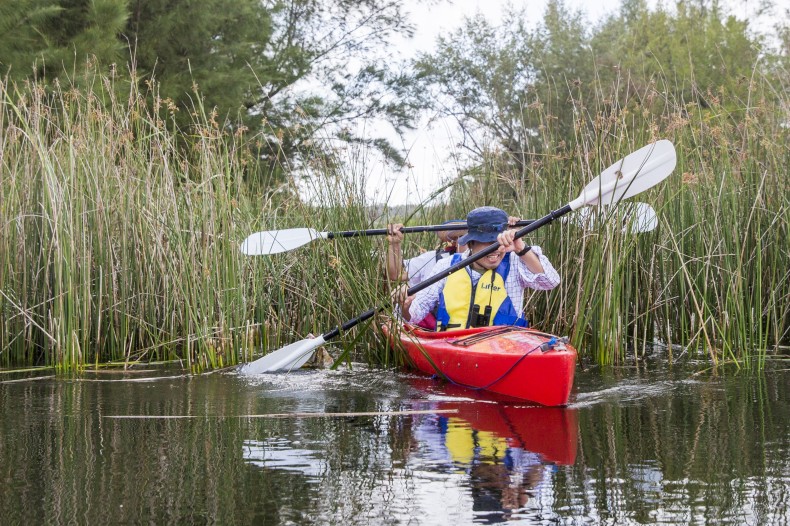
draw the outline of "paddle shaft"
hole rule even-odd
[[[462,260],[443,271],[434,275],[412,287],[407,290],[407,295],[411,296],[445,278],[455,272],[470,265],[488,255],[496,251],[500,246],[499,242],[495,242],[486,248]],[[521,229],[516,232],[515,239],[520,238],[552,222],[556,219],[572,211],[570,204],[568,204],[563,207],[554,211],[539,219],[532,221]]]
[[[425,226],[402,227],[400,230],[403,234],[410,233],[431,232],[461,230],[466,230],[466,222],[456,222],[458,223],[448,224]],[[369,229],[367,230],[339,231],[340,232],[326,232],[326,238],[328,239],[385,235],[389,234],[388,229]],[[536,220],[521,220],[513,226],[521,227],[529,225]]]
[[[326,341],[337,336],[341,333],[374,316],[378,310],[384,309],[382,306],[369,310],[339,326],[337,326],[333,329],[321,335],[325,342]]]
[[[479,252],[472,255],[451,266],[445,270],[432,276],[407,290],[407,295],[411,296],[445,278],[455,272],[470,265],[497,250],[500,246],[499,242],[495,242],[488,247]],[[516,232],[515,239],[520,238],[552,222],[556,219],[572,211],[570,203],[563,207],[551,212],[542,218],[535,220],[529,220],[525,226]],[[378,307],[370,310],[323,334],[322,338],[326,341],[337,336],[341,333],[374,316],[377,312],[385,307]]]
[[[653,187],[671,174],[677,162],[674,146],[668,141],[662,140],[650,144],[627,156],[609,167],[585,187],[577,198],[558,209],[514,232],[514,238],[520,238],[563,216],[572,211],[588,205],[614,204]],[[364,321],[373,317],[380,308],[374,308],[318,337],[312,337],[277,350],[245,366],[249,374],[283,371],[301,367],[310,356],[314,350],[330,339]],[[497,241],[489,246],[406,291],[409,295],[413,295],[455,272],[496,251],[500,246]]]

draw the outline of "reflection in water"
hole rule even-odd
[[[440,511],[444,516],[439,522],[463,522],[463,515],[456,516],[458,502],[467,503],[469,515],[477,522],[489,523],[507,521],[541,509],[543,501],[550,500],[556,466],[573,464],[577,454],[578,420],[576,410],[557,408],[528,407],[470,399],[474,392],[449,385],[439,385],[429,379],[412,377],[410,383],[427,395],[431,408],[456,412],[415,417],[412,422],[412,442],[409,466],[415,477],[431,481],[444,481],[443,485],[428,484],[415,486],[416,499],[423,503],[425,513]]]
[[[412,432],[414,441],[413,452],[409,466],[419,478],[421,470],[429,473],[428,480],[438,480],[437,473],[458,477],[458,489],[468,492],[474,517],[482,522],[497,522],[515,517],[514,512],[525,510],[532,496],[541,494],[545,497],[549,494],[554,470],[553,464],[572,464],[575,459],[578,428],[575,411],[555,408],[511,407],[485,402],[464,401],[437,404],[444,409],[452,406],[459,412],[450,416],[441,415],[421,416],[414,421]],[[429,496],[433,491],[427,487]]]
[[[255,378],[224,374],[148,378],[102,375],[8,383],[0,376],[0,514],[3,524],[190,524],[366,524],[453,525],[491,522],[589,524],[789,524],[790,478],[790,372],[773,370],[762,376],[692,375],[679,370],[614,369],[578,374],[575,402],[568,410],[506,405],[422,377],[355,366],[353,370],[304,372]],[[323,417],[252,418],[281,413],[322,413]],[[117,419],[115,415],[172,416],[168,419]]]
[[[312,478],[318,478],[325,474],[328,468],[327,464],[316,452],[308,450],[290,447],[299,444],[283,439],[271,439],[266,441],[245,440],[242,447],[243,457],[249,464],[268,469],[277,469],[295,471]]]

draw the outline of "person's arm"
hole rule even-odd
[[[534,272],[530,266],[525,261],[526,257],[519,257],[514,254],[508,256],[514,259],[511,268],[515,268],[518,272],[517,276],[521,286],[539,290],[550,290],[558,286],[561,281],[559,274],[555,269],[549,260],[542,252],[541,246],[532,245],[527,255],[532,254],[532,256],[538,260],[540,268],[544,271],[538,273]]]
[[[418,284],[430,276],[437,261],[437,251],[431,250],[409,259],[403,261],[404,272],[408,276],[405,278],[410,287]]]
[[[509,220],[510,229],[506,230],[499,235],[497,240],[504,249],[508,252],[514,252],[533,274],[543,274],[545,270],[542,264],[540,257],[531,250],[521,238],[516,239],[515,235],[517,231],[513,226],[519,221],[519,218],[511,216]]]
[[[439,303],[439,297],[447,278],[445,278],[409,297],[407,302],[402,305],[402,310],[403,318],[414,323],[418,323],[424,319]],[[449,268],[452,258],[445,258],[434,265],[431,276]]]
[[[519,273],[520,282],[524,285],[534,289],[549,290],[560,284],[560,276],[548,259],[542,252],[541,248],[537,246],[528,246],[521,238],[515,239],[516,230],[510,228],[498,236],[499,243],[509,252],[513,252],[521,263]]]
[[[387,236],[388,246],[387,252],[386,271],[388,280],[393,281],[399,281],[406,280],[407,276],[404,268],[402,254],[402,242],[404,238],[404,234],[401,230],[403,224],[390,224],[387,228],[388,232]]]
[[[393,295],[393,301],[396,302],[402,318],[413,323],[418,323],[424,319],[433,309],[438,303],[440,293],[447,279],[445,278],[412,296],[406,296],[407,287],[401,287],[396,295]],[[449,267],[452,258],[444,258],[434,265],[431,273],[429,277]]]

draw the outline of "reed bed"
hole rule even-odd
[[[297,251],[270,257],[243,257],[238,245],[250,232],[305,226],[326,230],[362,229],[404,219],[403,211],[368,206],[364,197],[365,176],[309,162],[300,172],[326,191],[322,207],[301,202],[292,183],[255,183],[251,176],[256,135],[229,131],[199,105],[194,110],[194,127],[188,134],[172,125],[172,107],[152,93],[122,92],[113,79],[96,78],[89,90],[0,85],[0,366],[44,365],[68,372],[108,362],[178,360],[193,371],[238,364],[312,333],[319,334],[370,308],[387,305],[389,289],[381,269],[386,240],[377,238],[315,242]],[[552,146],[533,157],[534,164],[515,174],[495,156],[454,184],[450,202],[424,206],[411,216],[411,224],[428,224],[463,215],[473,207],[491,203],[522,217],[538,217],[576,197],[583,185],[619,158],[653,140],[666,137],[675,143],[679,159],[674,176],[637,199],[650,203],[661,217],[658,230],[641,234],[624,233],[616,211],[607,211],[593,227],[581,228],[572,222],[551,225],[535,233],[529,242],[542,245],[564,278],[558,290],[530,295],[527,316],[543,330],[570,335],[585,359],[612,364],[666,348],[671,359],[686,352],[756,368],[787,339],[790,328],[789,211],[787,97],[764,81],[754,81],[753,101],[736,101],[705,109],[678,100],[651,107],[640,94],[618,93],[597,101],[571,100],[581,108],[572,141],[551,134],[552,115],[544,115],[543,142]],[[389,365],[397,361],[373,330],[362,327],[338,342],[333,356]],[[434,245],[433,233],[410,237],[404,247],[407,256]]]
[[[350,229],[368,227],[371,220],[359,193],[335,176],[338,201],[318,209],[300,202],[292,185],[250,182],[253,152],[261,137],[226,132],[213,115],[194,107],[194,129],[187,135],[172,125],[172,107],[152,93],[130,92],[121,100],[109,78],[87,91],[0,85],[0,163],[2,167],[0,227],[0,366],[41,365],[68,372],[109,362],[126,365],[139,361],[177,361],[194,371],[233,365],[312,333],[322,333],[362,306],[372,307],[381,270],[376,260],[382,239],[316,244],[312,248],[272,257],[246,258],[238,250],[246,235],[258,230],[323,225]],[[306,170],[327,174],[323,166],[307,166]]]
[[[532,163],[519,172],[497,155],[487,160],[477,182],[457,196],[460,203],[471,195],[484,196],[488,204],[497,204],[524,217],[538,217],[576,197],[583,186],[611,164],[649,142],[664,138],[674,142],[679,159],[674,174],[658,187],[632,199],[650,203],[657,211],[660,225],[654,232],[635,234],[622,230],[622,216],[615,210],[603,210],[593,227],[580,228],[572,222],[551,225],[535,233],[528,242],[542,245],[562,275],[563,283],[552,293],[536,292],[527,301],[528,317],[545,331],[568,335],[584,357],[605,364],[640,358],[655,351],[666,352],[670,361],[680,355],[705,355],[714,365],[724,362],[761,369],[768,354],[777,353],[790,337],[790,246],[786,241],[790,209],[790,182],[786,176],[789,154],[790,100],[780,82],[787,74],[778,73],[770,79],[754,77],[746,100],[721,93],[706,107],[667,97],[673,87],[660,82],[639,93],[616,88],[625,82],[597,86],[598,99],[590,100],[571,94],[567,100],[576,110],[574,141],[555,134],[551,124],[556,118],[541,108],[541,143],[552,146],[531,153]]]

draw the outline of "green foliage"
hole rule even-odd
[[[312,252],[270,260],[239,260],[238,241],[256,230],[325,225],[333,230],[363,228],[383,219],[364,207],[364,176],[339,162],[334,137],[399,155],[388,143],[366,138],[352,126],[355,118],[389,117],[396,128],[407,127],[427,90],[410,97],[411,77],[388,68],[371,50],[403,27],[397,2],[380,5],[370,2],[207,2],[188,10],[183,2],[140,0],[130,6],[126,37],[139,62],[133,84],[96,74],[46,84],[51,68],[38,70],[46,78],[27,84],[0,84],[0,230],[0,346],[2,363],[49,363],[66,369],[109,359],[180,357],[196,369],[251,359],[257,337],[267,350],[320,331],[387,301],[374,240],[319,245]],[[588,233],[566,224],[547,228],[528,242],[542,245],[564,277],[561,288],[529,299],[527,315],[547,331],[570,335],[582,351],[602,362],[623,361],[631,350],[643,356],[654,341],[707,352],[712,362],[733,359],[745,364],[786,342],[790,334],[788,254],[788,85],[786,55],[769,55],[744,22],[722,17],[715,4],[680,2],[677,10],[651,9],[635,0],[599,27],[586,33],[582,17],[551,1],[542,25],[529,30],[515,14],[500,28],[474,18],[417,63],[423,82],[458,119],[475,162],[464,170],[450,201],[451,217],[481,204],[496,204],[517,215],[537,217],[573,198],[587,181],[621,157],[659,137],[674,140],[680,157],[675,177],[645,198],[658,210],[662,223],[657,233],[634,240],[611,221]],[[121,3],[24,2],[28,12],[3,4],[2,57],[54,57],[114,31]],[[325,206],[317,211],[300,202],[286,177],[295,170],[329,194]],[[373,359],[382,358],[373,335],[360,338],[360,350]],[[242,184],[244,177],[263,176],[261,185]],[[355,63],[349,72],[336,53]],[[137,80],[151,88],[141,95]],[[114,46],[98,47],[109,57]]]
[[[127,0],[23,0],[3,3],[0,7],[0,75],[17,81],[32,76],[44,79],[55,79],[65,74],[74,76],[75,70],[81,72],[86,62],[95,60],[106,67],[123,59],[124,42],[117,40],[126,23],[126,13]]]
[[[540,119],[547,118],[552,121],[553,132],[569,140],[574,137],[574,123],[580,114],[585,114],[585,104],[593,104],[596,99],[596,71],[595,56],[590,50],[591,31],[587,21],[580,12],[571,10],[560,0],[553,0],[548,3],[542,24],[536,30],[534,58],[535,79],[533,88],[536,94],[533,106],[543,114]],[[543,145],[548,147],[543,136]]]
[[[59,14],[61,9],[54,0],[20,0],[15,2],[6,2],[0,3],[0,76],[14,79],[21,78],[27,78],[34,70],[35,64],[41,66],[42,54],[47,48],[45,37],[36,29]]]
[[[175,2],[168,0],[134,0],[131,5],[128,27],[124,35],[130,43],[137,75],[143,79],[156,80],[158,93],[163,98],[171,98],[181,112],[179,122],[186,126],[190,122],[190,112],[200,111],[201,106],[209,109],[222,108],[223,117],[229,114],[234,118],[254,105],[257,84],[255,70],[266,79],[282,78],[286,71],[296,66],[284,63],[281,71],[277,71],[274,63],[261,53],[257,53],[252,43],[263,48],[270,47],[273,30],[271,14],[259,8],[259,2],[252,0],[229,2],[222,0],[207,0],[199,3]],[[198,89],[202,95],[202,100],[194,101]]]
[[[108,95],[109,110],[93,92],[56,88],[52,94],[34,85],[23,92],[0,91],[0,159],[4,175],[0,187],[0,364],[45,364],[69,370],[104,361],[177,358],[196,370],[250,360],[262,349],[273,350],[313,333],[320,333],[390,299],[380,266],[383,239],[331,240],[275,257],[244,258],[237,244],[253,231],[308,226],[323,230],[351,230],[380,226],[387,219],[364,205],[364,173],[335,170],[336,160],[309,164],[310,175],[325,192],[324,206],[314,209],[290,197],[260,196],[240,179],[256,136],[218,129],[210,120],[196,121],[195,154],[187,156],[176,147],[176,137],[146,98],[130,92],[131,108]],[[659,136],[672,139],[678,151],[677,173],[643,198],[657,209],[661,224],[654,233],[633,235],[623,231],[617,216],[591,229],[558,222],[531,235],[528,243],[542,246],[562,275],[563,285],[549,293],[534,293],[527,301],[527,317],[543,330],[570,336],[583,355],[604,363],[646,356],[655,342],[706,353],[712,363],[728,360],[755,367],[790,336],[790,272],[787,268],[790,190],[786,176],[788,128],[762,95],[773,87],[758,77],[753,94],[760,104],[739,110],[749,117],[739,122],[715,105],[707,110],[676,102],[663,113],[634,120],[629,99],[619,108],[577,118],[578,143],[559,146],[543,158],[535,179],[503,179],[495,158],[486,159],[488,170],[453,198],[448,210],[421,208],[411,220],[430,225],[484,203],[496,204],[522,217],[538,217],[572,199],[589,179],[617,160]],[[360,327],[334,354],[389,363],[392,356],[371,331]],[[410,239],[406,254],[432,246],[432,237]],[[542,124],[550,144],[559,145],[548,118]],[[103,78],[97,85],[112,88]]]
[[[708,107],[712,99],[724,99],[725,106],[731,103],[741,105],[748,97],[749,83],[755,67],[759,64],[762,47],[759,39],[749,35],[749,23],[724,15],[717,1],[713,1],[709,7],[706,2],[679,1],[673,13],[660,7],[653,12],[646,8],[643,1],[625,3],[620,13],[607,21],[592,43],[605,66],[626,70],[637,91],[644,91],[649,84],[659,78],[666,78],[665,94],[674,99],[695,103]]]

